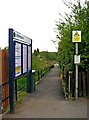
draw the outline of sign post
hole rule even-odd
[[[78,96],[78,64],[74,63],[76,64],[76,84],[75,85],[76,89],[75,87],[76,93],[75,97],[77,101]],[[76,55],[78,55],[78,43],[75,43],[76,49]]]
[[[80,55],[78,55],[78,43],[81,42],[81,31],[72,31],[72,42],[75,42],[76,55],[74,57],[74,61],[76,69],[76,75],[75,79],[76,77],[75,86],[75,98],[77,101],[78,97],[78,65],[80,62]]]
[[[29,81],[28,81],[31,88],[29,92],[32,92],[33,90],[33,85],[32,87],[33,81],[31,75],[32,77],[32,39],[31,39],[16,31],[11,28],[10,30],[9,28],[9,85],[10,101],[10,113],[13,113],[14,111],[14,85],[16,88],[14,80],[15,81],[19,77],[25,74],[30,72]]]

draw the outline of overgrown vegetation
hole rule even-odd
[[[82,41],[83,42],[79,43],[79,53],[81,57],[81,62],[79,66],[79,68],[83,71],[88,70],[89,68],[89,39],[88,41],[89,37],[89,1],[86,1],[86,0],[82,2],[81,0],[76,0],[74,3],[70,1],[69,3],[67,0],[64,0],[64,2],[68,7],[69,8],[71,9],[71,13],[69,14],[65,13],[65,16],[62,16],[60,13],[59,19],[60,20],[56,22],[57,30],[57,36],[56,36],[59,41],[58,48],[58,60],[61,72],[63,70],[63,66],[65,66],[66,70],[66,71],[73,70],[74,70],[74,63],[73,65],[74,61],[73,59],[75,52],[75,45],[76,44],[72,43],[72,31],[79,30],[81,31],[82,37],[81,35]]]
[[[66,80],[70,79],[68,77],[69,71],[72,71],[73,73],[73,78],[75,78],[75,68],[74,61],[75,49],[75,43],[72,42],[72,31],[76,31],[77,30],[81,31],[81,43],[79,43],[79,54],[81,58],[79,66],[79,71],[85,71],[89,70],[89,38],[89,1],[85,0],[73,0],[75,1],[69,0],[63,0],[64,4],[71,10],[70,14],[66,12],[64,16],[59,13],[59,21],[56,22],[57,32],[57,33],[56,37],[59,42],[58,45],[58,58],[59,68],[61,73],[63,77],[62,78],[62,83],[63,89],[65,96],[65,98],[71,94],[69,93],[68,92],[68,81]],[[72,82],[72,86],[74,87],[75,90],[75,80],[73,84]],[[71,92],[74,94],[76,93]],[[73,83],[73,80],[72,81]],[[82,89],[81,90],[82,92]]]
[[[34,50],[32,61],[32,66],[34,70],[40,70],[45,67],[49,66],[54,63],[56,62],[57,58],[57,54],[55,52],[51,52],[45,51],[39,52],[39,51],[38,47],[37,50]]]

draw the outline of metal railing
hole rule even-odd
[[[19,97],[23,98],[21,97],[22,93],[24,96],[24,92],[25,93],[28,91],[29,92],[27,87],[28,85],[27,79],[27,75],[24,76],[20,78],[16,79],[15,80],[15,98],[17,102],[20,98]],[[33,84],[33,89],[36,90],[36,85],[40,82],[41,78],[45,76],[54,66],[55,65],[51,65],[51,66],[46,67],[40,70],[32,70],[32,74]]]
[[[19,103],[22,99],[25,94],[26,94],[27,90],[27,83],[28,85],[27,80],[27,74],[23,75],[23,76],[18,78],[14,80],[14,99],[15,103]],[[36,90],[36,88],[37,82],[38,84],[42,77],[43,77],[55,66],[51,65],[51,66],[43,68],[44,69],[34,71],[33,73],[32,71],[32,79],[35,79],[33,80],[34,82],[33,88],[34,87],[33,89]],[[2,101],[3,103],[3,112],[6,111],[8,111],[9,107],[9,81],[6,81],[6,82],[2,84],[3,89],[3,91],[4,89],[3,94],[4,92]]]

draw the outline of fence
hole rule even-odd
[[[2,74],[2,68],[1,70],[2,66],[2,62],[1,55],[1,49],[0,51],[0,116],[2,113],[2,76],[1,72]]]
[[[78,88],[78,96],[81,97],[88,97],[89,99],[89,71],[85,71],[85,72],[80,71],[79,73]],[[70,71],[66,73],[67,74],[63,76],[64,88],[65,86],[64,90],[65,89],[64,93],[66,98],[75,97],[75,74],[72,72]]]
[[[2,104],[3,102],[2,106],[4,110],[5,109],[9,106],[9,88],[8,75],[8,51],[6,50],[1,50],[0,53],[0,58],[2,62],[0,66],[1,71],[0,75],[2,76],[0,81],[2,82]]]
[[[24,76],[15,80],[15,97],[17,102],[18,100],[22,93],[24,95],[25,92],[29,92],[28,87],[29,87],[28,84],[27,79],[27,75]],[[43,68],[44,69],[34,71],[33,73],[32,71],[32,76],[34,81],[33,85],[34,84],[33,86],[35,91],[36,90],[36,86],[40,81],[43,76],[51,69],[55,66],[53,65],[51,65],[51,66]],[[21,81],[21,82],[20,83],[20,81]]]

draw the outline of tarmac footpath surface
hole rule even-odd
[[[2,117],[5,118],[87,118],[87,99],[85,98],[78,98],[78,100],[65,100],[63,95],[61,81],[59,78],[59,76],[58,67],[56,66],[48,73],[47,74],[44,78],[42,78],[41,82],[37,85],[36,90],[36,91],[30,94],[28,92],[24,98],[21,104],[16,107],[15,112],[16,113],[11,114],[7,114]]]

